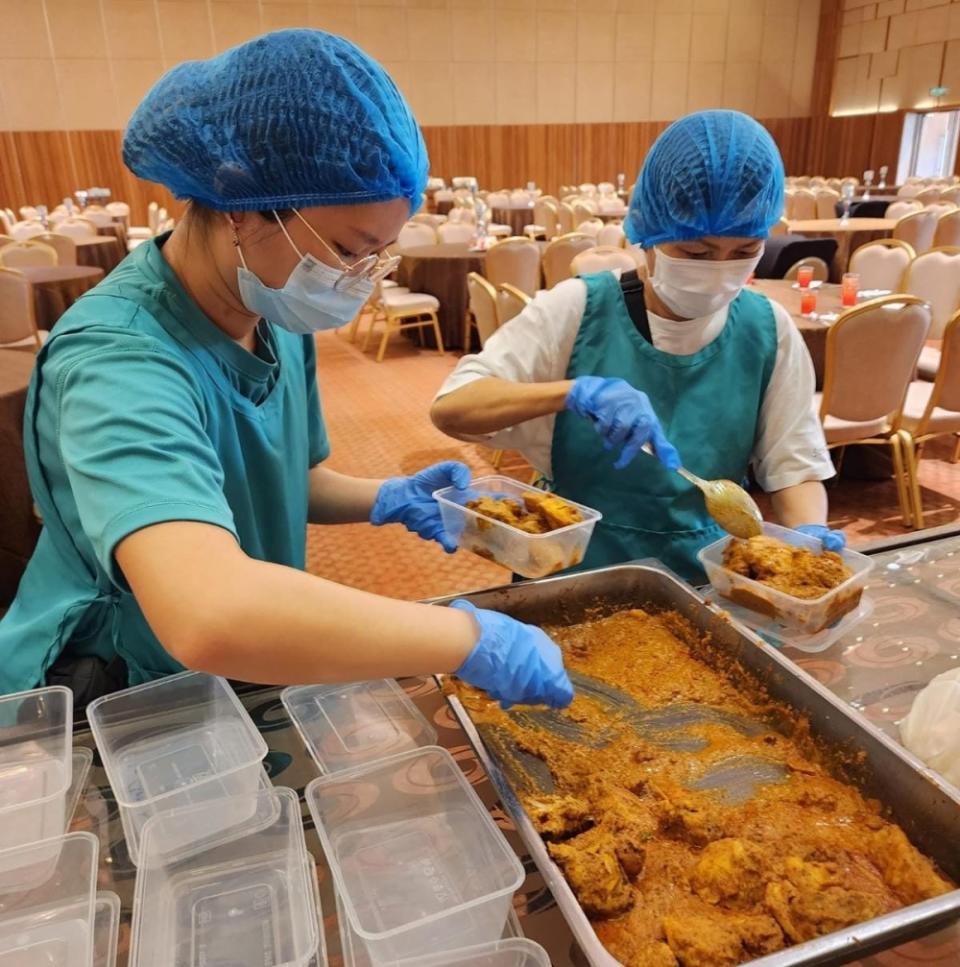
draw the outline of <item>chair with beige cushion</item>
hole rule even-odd
[[[793,193],[791,219],[796,221],[813,220],[818,218],[817,198],[813,191],[805,188],[798,188]],[[835,211],[830,217],[836,218]]]
[[[571,264],[575,256],[588,249],[595,247],[594,239],[586,235],[575,233],[570,233],[559,237],[548,244],[543,253],[543,269],[546,288],[550,289],[559,282],[572,277]]]
[[[929,204],[925,206],[925,210],[934,212],[937,215],[938,219],[942,216],[957,210],[957,206],[952,203],[940,201],[935,203]]]
[[[941,191],[940,201],[954,204],[960,207],[960,186],[955,187],[950,187]]]
[[[381,289],[374,313],[364,338],[362,349],[366,353],[372,335],[378,323],[383,323],[383,331],[376,358],[378,363],[383,361],[391,335],[413,329],[421,330],[432,327],[440,355],[444,353],[443,341],[438,319],[439,301],[431,295],[397,290]]]
[[[5,209],[0,209],[0,234],[11,236],[14,224],[16,223],[16,219],[11,219],[7,214]]]
[[[940,201],[941,193],[940,188],[932,187],[926,187],[919,191],[915,197],[922,205],[927,206],[936,203]]]
[[[935,249],[949,246],[960,246],[960,208],[939,216],[933,242]]]
[[[506,282],[497,287],[497,295],[498,315],[501,325],[503,325],[520,313],[533,300],[525,293]]]
[[[929,250],[932,246],[937,224],[938,216],[933,212],[924,209],[908,215],[899,219],[893,230],[892,237],[908,242],[919,256]]]
[[[901,417],[908,386],[913,378],[918,357],[930,327],[930,310],[921,298],[898,295],[869,301],[843,313],[827,334],[826,355],[823,392],[814,395],[814,404],[820,416],[828,448],[856,445],[882,445],[890,448],[893,460],[895,481],[904,524],[911,527],[913,518],[905,469]]]
[[[903,409],[902,426],[906,456],[906,464],[914,521],[917,528],[924,527],[922,499],[918,476],[918,464],[925,443],[940,436],[951,435],[957,438],[953,459],[954,464],[960,455],[960,310],[950,318],[944,329],[939,364],[934,381],[916,380],[910,384]]]
[[[31,241],[41,243],[55,249],[57,256],[57,265],[77,265],[77,248],[75,240],[71,237],[51,232],[46,232],[34,237]]]
[[[606,271],[631,271],[637,269],[637,263],[631,254],[622,248],[611,246],[598,246],[579,253],[573,258],[571,264],[571,273],[578,276]]]
[[[75,238],[89,238],[97,235],[97,227],[93,222],[85,218],[79,217],[73,217],[62,220],[57,226],[57,233]],[[162,229],[162,223],[158,223],[158,231]]]
[[[575,215],[573,205],[565,201],[560,203],[558,210],[558,232],[560,235],[573,233],[575,225]]]
[[[596,239],[598,245],[620,247],[622,248],[626,246],[626,237],[621,223],[608,223],[601,228],[597,234]]]
[[[423,246],[437,245],[437,230],[431,225],[420,222],[407,222],[400,230],[395,247],[399,253],[407,249]]]
[[[905,199],[891,204],[885,209],[884,217],[890,219],[900,219],[906,216],[923,210],[923,206],[917,201],[910,199]]]
[[[537,200],[533,209],[533,224],[524,227],[525,236],[533,238],[543,238],[549,241],[557,235],[559,228],[559,216],[557,203],[550,198],[542,197]]]
[[[10,234],[13,238],[20,240],[24,240],[32,238],[43,233],[47,230],[41,221],[36,220],[18,222],[13,225]]]
[[[940,338],[948,320],[960,307],[960,247],[948,247],[932,249],[912,261],[904,278],[903,291],[923,299],[931,305],[932,318],[930,338]]]
[[[93,223],[97,228],[106,227],[110,227],[114,225],[113,217],[104,208],[89,206],[82,211],[82,217]]]
[[[581,198],[573,203],[573,219],[575,224],[578,225],[593,218],[597,212],[597,204],[591,200]]]
[[[596,239],[600,231],[604,228],[604,223],[598,218],[592,218],[584,221],[577,225],[576,230],[578,233],[588,235],[593,238]]]
[[[917,197],[922,189],[921,185],[909,182],[900,186],[896,193],[898,198],[912,199]]]
[[[487,280],[495,287],[507,283],[532,296],[539,290],[541,274],[541,257],[540,246],[526,238],[515,236],[495,243],[488,249],[485,257],[484,274]]]
[[[31,239],[15,241],[0,248],[0,266],[8,268],[55,266],[58,262],[58,257],[56,249],[46,244]]]
[[[471,242],[475,238],[476,230],[475,224],[448,222],[439,226],[437,230],[438,241],[440,245],[457,244],[462,244]]]
[[[824,219],[832,219],[837,217],[836,206],[840,199],[840,193],[829,188],[823,187],[819,187],[814,191],[817,211],[817,218]]]
[[[498,306],[497,290],[486,278],[472,271],[467,277],[467,284],[469,296],[469,312],[472,319],[468,319],[465,335],[464,346],[469,350],[471,321],[476,326],[481,348],[500,325]]]
[[[799,269],[803,266],[810,266],[813,270],[813,279],[823,282],[827,281],[829,277],[830,269],[829,265],[821,257],[804,257],[789,267],[784,274],[783,279],[791,281],[796,281]]]
[[[849,271],[859,275],[859,286],[861,290],[879,289],[893,293],[900,291],[906,270],[916,254],[909,244],[901,240],[883,238],[868,242],[855,250],[849,262]]]
[[[0,266],[0,348],[38,351],[49,334],[37,328],[33,288],[29,280],[17,270]]]

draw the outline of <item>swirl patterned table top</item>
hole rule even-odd
[[[911,541],[875,555],[877,563],[870,592],[875,604],[873,615],[822,654],[814,655],[786,651],[800,666],[896,738],[898,720],[906,714],[916,693],[934,676],[960,664],[960,534],[918,543]],[[440,744],[449,749],[528,869],[528,877],[514,899],[522,932],[547,950],[555,967],[581,967],[586,963],[470,746],[431,679],[410,679],[400,682],[437,730]],[[123,904],[117,967],[126,967],[135,870],[128,857],[116,804],[97,757],[72,827],[91,830],[99,837],[101,853],[100,889],[116,890]],[[318,773],[284,710],[276,688],[240,688],[241,697],[270,746],[265,765],[274,784],[291,787],[299,793]],[[956,967],[960,962],[960,925],[952,925],[925,938],[852,963],[861,967]],[[330,965],[337,967],[342,964],[332,887],[311,817],[303,806],[308,849],[317,857],[324,922]],[[89,730],[78,730],[75,744],[94,747]]]

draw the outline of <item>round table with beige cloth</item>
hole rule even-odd
[[[39,329],[49,331],[63,314],[79,297],[99,283],[105,274],[102,268],[80,265],[59,265],[22,267],[18,269],[32,284],[37,325]]]
[[[22,433],[25,400],[35,357],[32,351],[0,350],[0,611],[12,601],[21,577],[38,538],[40,528],[35,516],[24,463]]]
[[[524,227],[530,224],[535,224],[534,210],[532,204],[523,206],[493,207],[491,211],[493,223],[509,225],[513,235],[522,236]]]
[[[97,226],[97,232],[98,236],[117,238],[126,250],[127,238],[127,233],[125,225],[120,221],[114,220],[113,224],[102,226]]]
[[[125,247],[113,233],[107,236],[99,235],[73,239],[77,246],[77,264],[81,265],[100,268],[106,273],[111,272],[125,257],[127,253]]]

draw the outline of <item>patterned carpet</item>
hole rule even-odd
[[[418,350],[404,338],[395,338],[384,362],[380,365],[337,332],[317,336],[319,377],[326,422],[332,445],[331,467],[347,474],[385,476],[411,472],[436,461],[453,458],[465,461],[476,474],[492,472],[487,449],[452,440],[434,428],[427,413],[434,394],[457,360],[455,355]],[[308,542],[308,569],[315,574],[345,584],[399,598],[416,599],[493,586],[509,581],[509,572],[464,551],[447,556],[438,545],[425,543],[396,525],[377,529],[367,525],[311,527]],[[893,480],[842,479],[829,484],[832,525],[845,529],[852,544],[906,532],[899,517]],[[960,518],[960,464],[949,463],[953,445],[946,442],[925,452],[921,473],[927,527],[946,524]],[[514,460],[512,474],[526,480],[530,469]]]

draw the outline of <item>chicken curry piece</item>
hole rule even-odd
[[[583,521],[579,509],[553,494],[533,490],[523,494],[522,502],[508,497],[483,496],[466,502],[465,506],[479,514],[530,534],[544,534]]]
[[[758,685],[677,614],[630,610],[577,625],[544,628],[562,648],[568,668],[628,696],[642,712],[639,720],[602,704],[593,689],[580,687],[571,706],[562,712],[503,711],[480,691],[459,682],[452,683],[475,722],[511,739],[499,755],[513,748],[542,760],[553,783],[546,791],[517,760],[510,770],[521,801],[610,954],[628,967],[731,967],[953,889],[952,885],[884,815],[881,806],[842,778],[843,763],[813,740],[806,719],[770,700]],[[699,784],[704,775],[744,755],[776,765],[782,780],[752,786],[752,794],[742,798]],[[642,723],[677,708],[711,709],[711,717],[671,729],[646,729]],[[559,727],[544,727],[545,715]]]
[[[745,540],[732,540],[726,547],[723,557],[724,566],[735,573],[768,586],[793,597],[812,600],[821,597],[853,575],[838,553],[827,551],[817,554],[806,548],[796,547],[770,537],[762,535]]]

